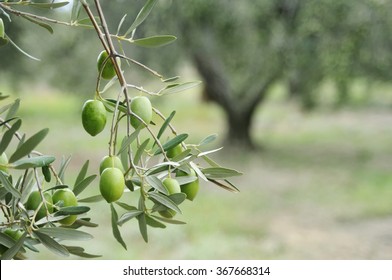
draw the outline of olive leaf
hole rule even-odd
[[[18,119],[11,127],[11,128],[4,133],[1,140],[0,145],[0,155],[6,150],[10,143],[12,139],[12,138],[21,126],[22,122],[22,120]]]
[[[19,169],[25,169],[32,168],[43,167],[47,166],[55,161],[55,157],[51,156],[36,156],[38,157],[34,157],[22,159],[15,161],[11,166],[12,168]]]
[[[94,237],[90,234],[78,230],[67,228],[54,227],[50,228],[48,227],[46,228],[41,228],[37,230],[39,232],[55,238],[58,238],[64,240],[88,240],[93,238]]]
[[[176,146],[182,142],[186,139],[188,138],[188,134],[181,134],[176,136],[162,145],[162,147],[165,152],[170,149]],[[158,155],[158,154],[162,153],[162,151],[160,147],[155,153],[154,155]]]
[[[126,222],[134,218],[143,213],[143,211],[137,210],[131,210],[123,214],[117,222],[118,225],[121,226]]]
[[[87,173],[89,165],[89,160],[87,160],[84,164],[79,172],[75,181],[74,186],[78,185],[82,180],[84,180],[85,177]]]
[[[84,179],[76,185],[75,186],[73,190],[73,191],[76,196],[82,192],[86,187],[92,183],[97,176],[97,175],[94,174]]]
[[[125,250],[127,250],[127,247],[123,239],[119,230],[117,222],[118,220],[118,215],[113,205],[114,204],[110,204],[111,212],[111,217],[112,231],[113,235],[118,242],[122,245]]]
[[[194,81],[192,82],[188,82],[180,84],[170,85],[161,91],[160,91],[159,95],[170,94],[172,94],[184,91],[190,89],[199,85],[200,83],[201,85],[201,81]]]
[[[1,260],[9,260],[13,258],[21,249],[24,243],[27,234],[25,231],[23,234],[14,245],[4,252],[1,257]]]
[[[139,230],[145,242],[148,243],[148,235],[147,230],[146,215],[144,214],[140,214],[142,215],[138,215],[137,218],[139,226]]]
[[[177,39],[175,36],[169,35],[160,35],[156,36],[153,36],[144,38],[136,39],[130,42],[133,44],[144,47],[160,47],[169,44],[173,42]]]
[[[147,2],[142,8],[139,12],[137,16],[132,24],[129,28],[124,35],[125,36],[126,36],[136,29],[148,16],[158,0],[148,0]]]
[[[21,194],[18,190],[14,188],[9,180],[4,174],[6,174],[1,171],[0,172],[0,181],[4,188],[15,197],[17,198],[21,198]]]
[[[9,160],[10,163],[12,163],[31,153],[36,146],[45,138],[49,131],[49,129],[45,128],[47,129],[43,129],[32,136],[23,143],[11,156]]]
[[[150,199],[171,209],[177,212],[178,213],[182,213],[181,211],[173,200],[172,201],[169,197],[159,193],[155,192],[152,192],[148,194]]]
[[[41,232],[37,231],[35,231],[34,234],[41,242],[42,244],[54,253],[57,254],[61,256],[69,256],[69,253],[67,249],[62,245],[49,236]]]

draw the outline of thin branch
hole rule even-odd
[[[67,22],[57,20],[29,13],[25,12],[22,12],[9,7],[8,5],[4,3],[0,3],[0,7],[6,11],[17,16],[28,17],[38,20],[51,23],[69,26],[74,26],[74,24]]]

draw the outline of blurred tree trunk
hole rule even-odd
[[[252,84],[247,84],[247,87],[238,92],[234,92],[230,85],[230,81],[226,79],[228,76],[224,71],[218,58],[206,49],[200,48],[193,48],[191,56],[197,70],[204,80],[205,85],[204,92],[205,98],[216,103],[224,110],[226,117],[227,129],[227,133],[225,141],[227,145],[231,145],[243,147],[248,149],[252,149],[256,148],[251,135],[252,121],[257,107],[264,99],[272,83],[278,78],[278,74],[270,77],[264,80],[254,75]],[[242,95],[242,99],[237,97]]]

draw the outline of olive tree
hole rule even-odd
[[[2,259],[22,259],[27,249],[38,253],[41,245],[62,256],[72,254],[83,257],[99,257],[84,251],[83,247],[67,245],[67,240],[86,240],[92,238],[91,234],[80,229],[99,226],[87,216],[93,211],[103,211],[94,207],[95,202],[106,200],[111,217],[111,228],[114,237],[126,250],[127,246],[122,237],[120,227],[131,220],[137,220],[142,239],[148,243],[148,228],[164,228],[169,224],[184,224],[173,217],[182,212],[180,208],[185,199],[194,200],[199,188],[199,180],[205,181],[232,192],[239,191],[227,178],[242,175],[238,171],[222,166],[208,156],[221,149],[206,150],[205,145],[214,140],[216,135],[211,135],[197,143],[189,143],[187,133],[178,131],[175,126],[175,110],[167,117],[151,104],[150,96],[159,97],[180,92],[198,85],[198,81],[182,82],[179,77],[167,77],[136,60],[123,49],[126,44],[144,47],[158,47],[172,42],[177,38],[170,35],[158,35],[140,38],[136,31],[150,14],[158,0],[147,0],[132,21],[128,25],[125,15],[117,20],[118,24],[115,29],[109,28],[105,10],[99,0],[89,1],[73,1],[69,20],[53,18],[51,11],[70,4],[65,1],[0,1],[0,45],[13,45],[14,50],[32,59],[36,58],[20,48],[12,33],[8,32],[8,26],[19,20],[25,20],[53,33],[53,25],[62,25],[72,28],[86,29],[94,33],[102,50],[97,59],[97,67],[91,70],[96,76],[95,87],[91,88],[90,98],[82,105],[81,125],[86,131],[86,137],[100,137],[103,130],[109,130],[108,146],[101,148],[107,150],[107,155],[101,160],[99,174],[90,174],[88,159],[81,168],[74,182],[70,182],[64,177],[71,158],[64,159],[58,164],[55,157],[40,153],[37,147],[48,134],[48,129],[44,128],[31,136],[25,134],[22,127],[23,121],[17,114],[20,104],[19,99],[1,106],[0,111],[0,124],[2,131],[0,145],[0,205],[2,212],[0,227],[0,247]],[[146,72],[161,85],[159,89],[153,89],[135,82],[126,74],[130,67]],[[84,190],[93,184],[99,186],[95,195],[86,197]],[[44,16],[34,11],[38,8],[50,10]],[[133,3],[116,3],[128,8],[133,7]],[[6,99],[7,95],[1,94],[1,100]]]

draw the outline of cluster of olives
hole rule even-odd
[[[123,194],[125,187],[124,169],[119,157],[112,155],[108,155],[101,160],[100,167],[100,180],[99,184],[100,192],[104,199],[109,203],[117,201]],[[87,100],[84,104],[82,110],[82,123],[86,132],[94,137],[104,130],[107,120],[107,110],[102,100]],[[148,97],[144,96],[135,96],[130,103],[130,123],[133,128],[138,129],[143,128],[151,123],[153,112],[151,103]],[[169,195],[182,192],[186,194],[187,199],[194,200],[199,188],[199,181],[197,180],[180,186],[179,182],[175,178],[167,177],[162,182],[166,189]],[[97,66],[101,79],[112,79],[116,74],[115,67],[112,61],[109,57],[107,51],[102,51],[99,55],[97,61]],[[183,150],[180,144],[166,151],[167,158],[173,158],[183,152]],[[174,216],[175,211],[170,209],[158,212],[163,216],[170,218]],[[191,169],[190,175],[178,169],[175,176],[196,176],[196,173]]]
[[[46,208],[43,204],[41,195],[38,190],[31,192],[25,205],[26,209],[36,211],[35,220],[38,221],[46,216],[46,211],[53,213],[57,209],[53,206],[61,203],[62,207],[78,206],[77,199],[75,195],[72,190],[68,189],[59,189],[54,192],[53,197],[49,192],[44,192],[43,196],[45,200]],[[68,226],[72,225],[77,219],[77,215],[69,215],[69,216],[58,221],[63,225]]]
[[[43,192],[43,197],[45,200],[46,207],[43,205],[41,193],[37,190],[31,192],[25,204],[25,209],[35,211],[35,222],[43,218],[47,215],[47,211],[50,214],[56,211],[56,207],[53,206],[60,203],[62,207],[78,206],[77,198],[74,193],[70,189],[66,188],[67,189],[59,189],[54,192],[53,196],[48,192]],[[0,171],[8,174],[8,159],[7,155],[3,152],[0,156]],[[69,226],[73,224],[77,218],[77,215],[70,215],[66,218],[59,220],[60,224]]]

